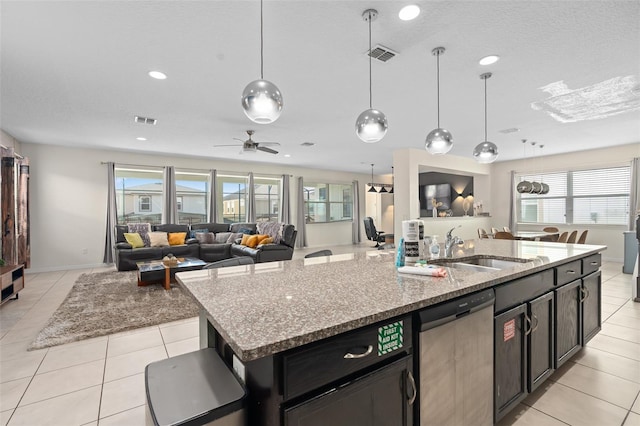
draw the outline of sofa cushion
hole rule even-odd
[[[229,232],[229,224],[225,223],[200,223],[191,225],[191,228],[194,232],[198,230],[205,230],[209,232],[217,233],[222,232]]]
[[[232,232],[230,236],[228,238],[226,242],[230,244],[235,243],[239,244],[241,242],[237,241],[239,239],[241,240],[243,234],[239,233]]]
[[[200,244],[211,244],[215,242],[214,234],[211,232],[195,232],[195,237]],[[196,230],[199,231],[201,230]]]
[[[169,242],[168,240],[167,233],[166,232],[162,232],[154,231],[156,232],[151,232],[147,235],[149,235],[150,243],[150,247],[160,247],[169,246]]]
[[[175,224],[159,224],[157,225],[153,225],[153,230],[156,231],[160,231],[170,233],[184,232],[187,233],[189,232],[189,225]]]
[[[229,226],[229,231],[234,232],[240,233],[255,234],[256,232],[256,224],[254,223],[234,223]]]
[[[284,224],[280,222],[258,222],[256,227],[258,234],[266,234],[272,238],[274,243],[279,244],[283,236],[283,230]]]
[[[186,236],[187,232],[169,232],[168,237],[169,245],[173,246],[176,245],[181,245],[185,244]]]
[[[216,243],[227,243],[227,242],[229,238],[232,234],[231,232],[219,232],[215,234],[214,238]]]
[[[141,236],[139,233],[124,233],[124,237],[126,241],[130,244],[132,248],[141,248],[145,246]]]
[[[142,239],[145,247],[150,247],[150,241],[148,235],[149,232],[151,232],[151,227],[150,223],[131,223],[127,225],[128,229],[128,233],[138,233]]]

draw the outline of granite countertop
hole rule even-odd
[[[530,259],[509,269],[487,272],[476,272],[453,268],[448,269],[448,277],[443,278],[397,273],[395,266],[395,251],[372,251],[315,258],[177,273],[177,280],[206,312],[209,320],[243,362],[250,361],[420,309],[450,299],[502,283],[605,250],[606,246],[484,239],[468,241],[454,249],[454,258],[476,255],[496,256],[506,258]]]

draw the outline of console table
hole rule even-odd
[[[24,288],[24,265],[7,265],[0,267],[1,287],[1,304],[5,303],[8,300],[14,295],[16,300],[18,297],[18,292]]]

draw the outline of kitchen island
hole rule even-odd
[[[508,268],[480,272],[468,269],[448,268],[448,277],[442,278],[397,273],[395,266],[395,253],[379,251],[190,272],[177,274],[178,281],[201,307],[201,346],[216,347],[228,364],[233,366],[246,383],[249,393],[249,424],[288,424],[287,409],[295,410],[319,395],[329,393],[344,381],[354,382],[365,373],[370,374],[376,366],[360,360],[366,353],[350,353],[359,365],[355,368],[321,364],[324,359],[331,359],[328,350],[358,341],[360,333],[380,333],[384,330],[400,331],[404,341],[387,352],[378,350],[376,361],[402,365],[396,369],[403,372],[403,393],[411,395],[412,349],[412,318],[417,311],[460,296],[498,287],[546,271],[562,270],[562,265],[578,265],[597,254],[596,271],[599,266],[599,253],[607,248],[603,246],[500,240],[471,240],[453,250],[453,258],[484,257],[521,260]],[[404,406],[401,411],[403,423],[412,424],[412,407]],[[582,277],[582,270],[575,272],[577,278]],[[322,356],[311,359],[315,351]]]

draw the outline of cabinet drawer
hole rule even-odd
[[[553,270],[547,270],[536,274],[509,282],[494,289],[496,298],[494,311],[498,313],[517,305],[535,298],[553,289],[554,281]]]
[[[582,260],[582,275],[587,275],[592,273],[598,270],[601,266],[601,254],[598,253],[587,257]]]
[[[556,286],[560,286],[575,280],[582,275],[582,260],[577,260],[559,266],[555,268],[555,280]]]
[[[285,400],[298,396],[356,372],[367,368],[396,355],[404,353],[409,353],[412,345],[412,324],[410,315],[397,319],[386,321],[311,344],[283,355],[283,395]],[[399,330],[401,324],[402,334],[395,335]],[[394,344],[394,340],[400,343],[396,348]],[[379,347],[379,335],[383,342]]]

